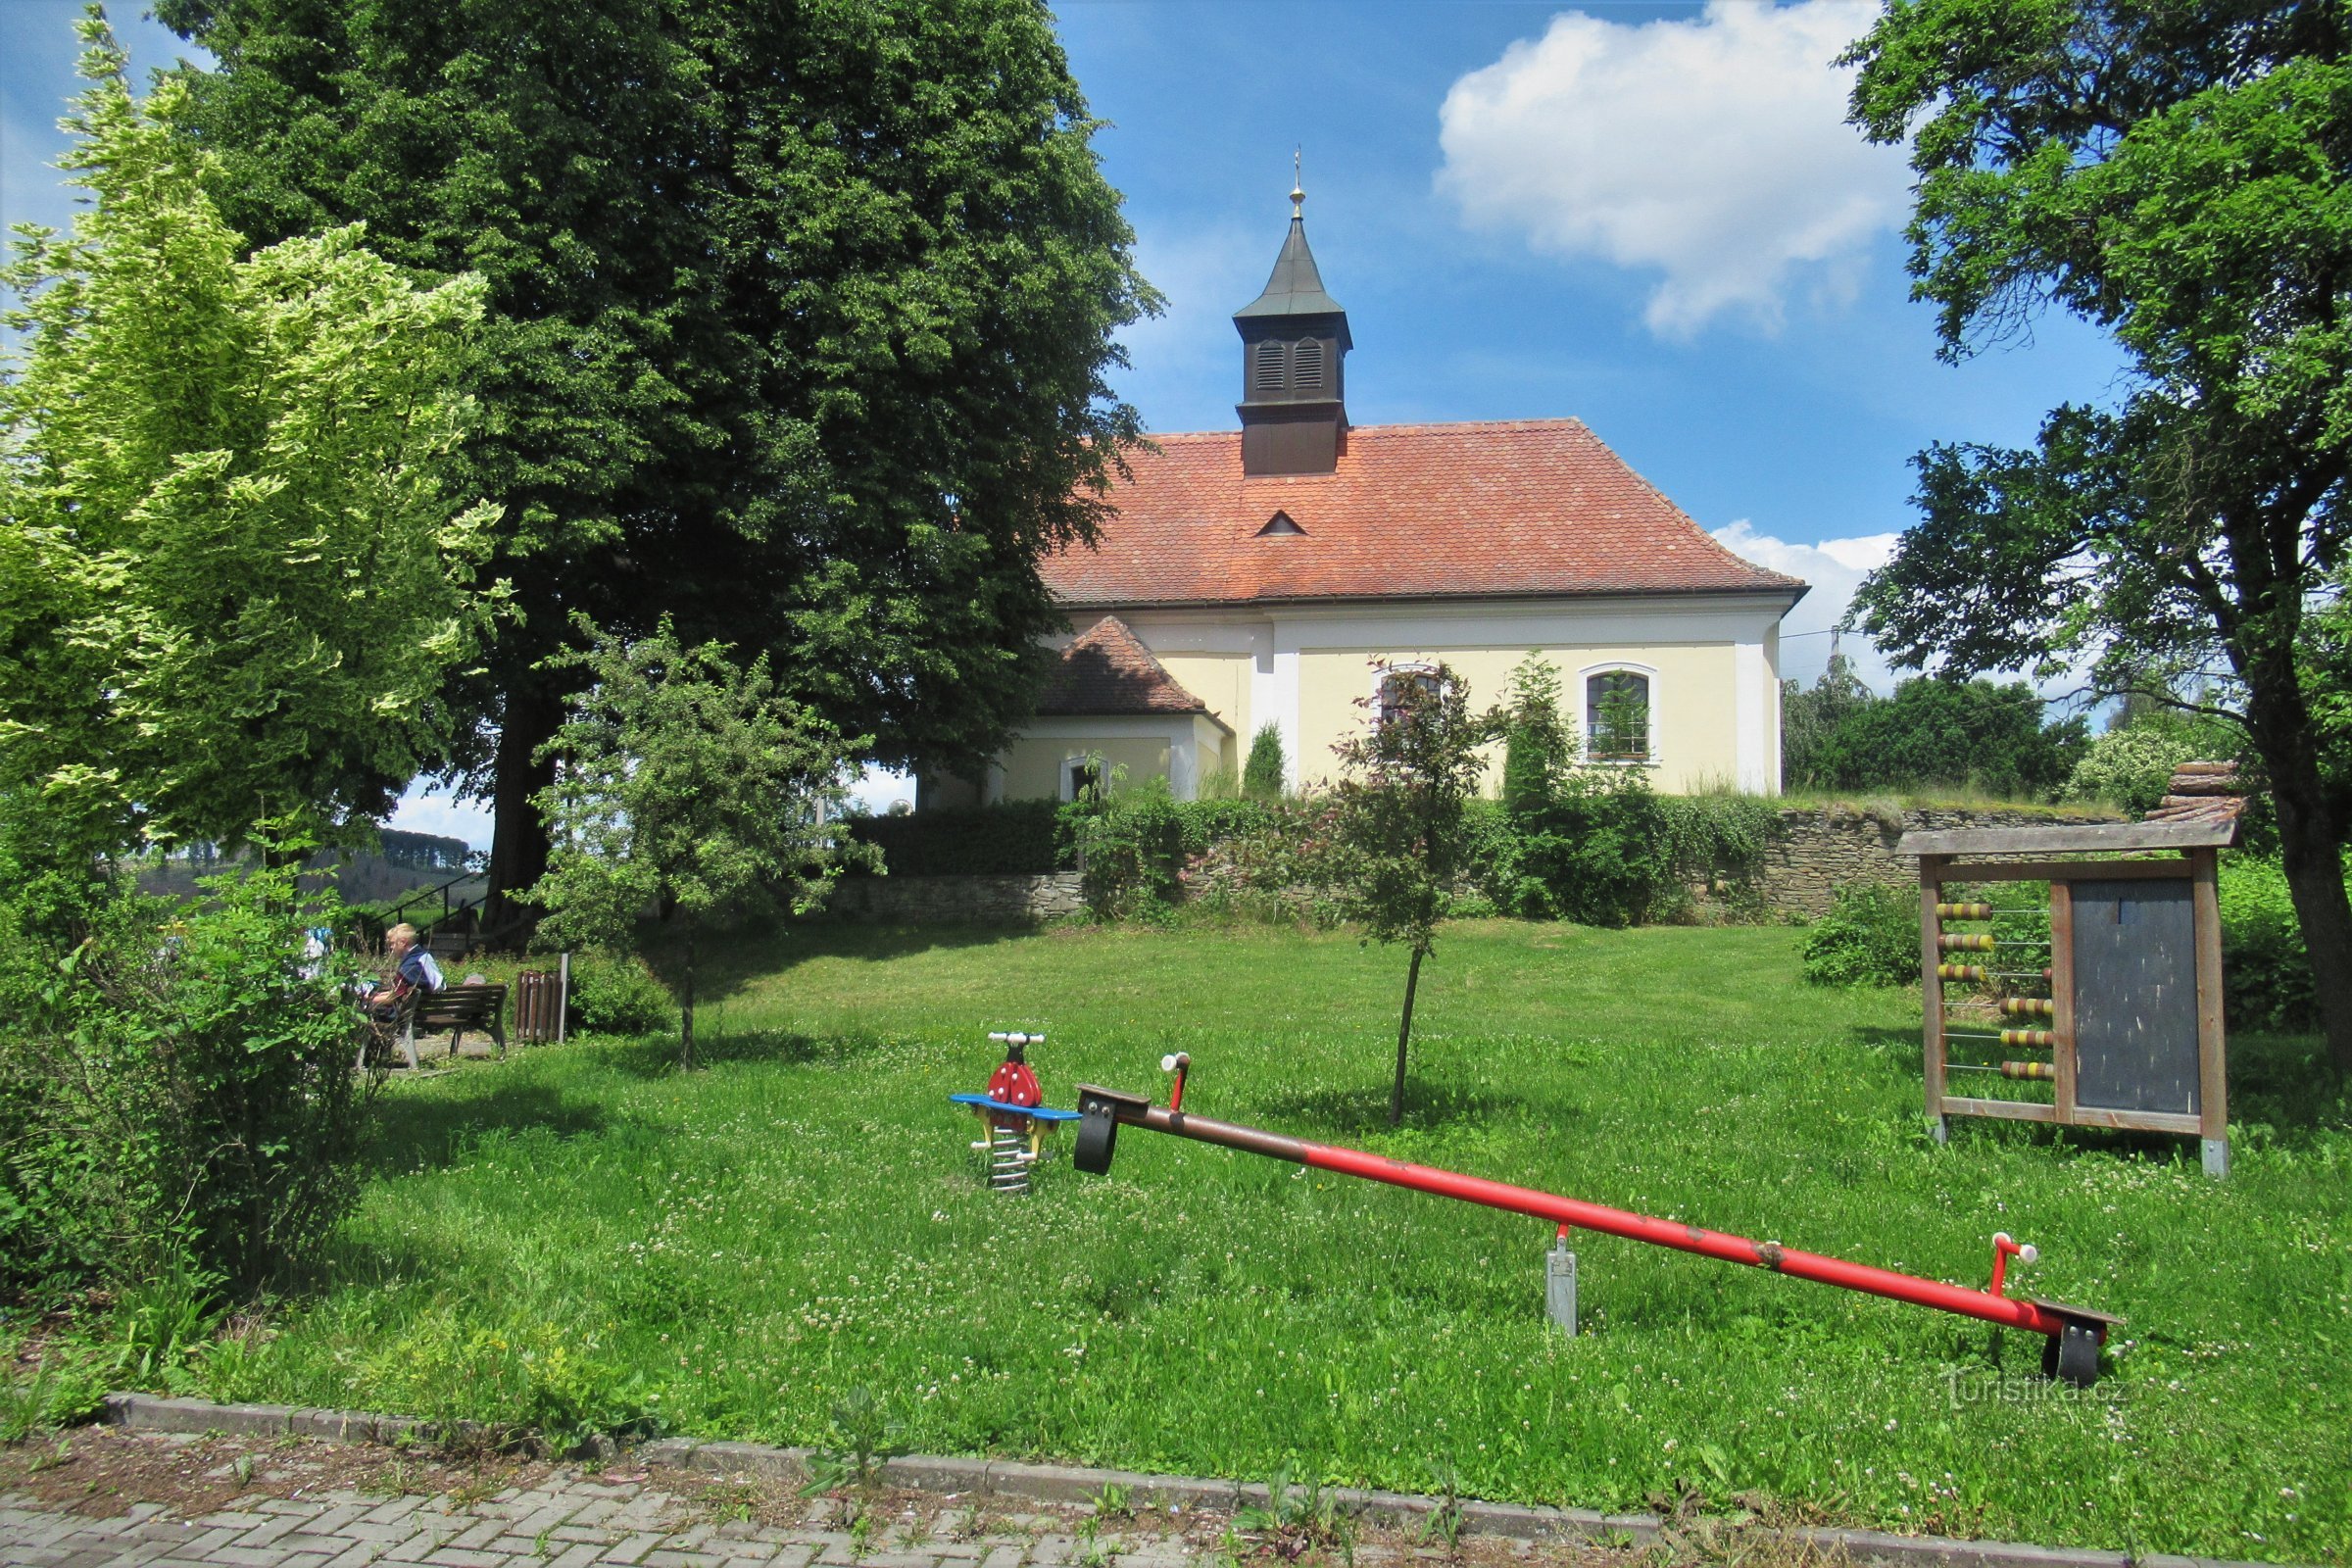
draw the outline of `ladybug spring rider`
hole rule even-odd
[[[1078,1112],[1043,1106],[1041,1083],[1025,1059],[1028,1046],[1045,1042],[1043,1033],[994,1032],[988,1038],[1006,1047],[1005,1056],[989,1078],[984,1094],[953,1093],[951,1101],[973,1108],[987,1131],[987,1138],[972,1143],[972,1149],[988,1155],[991,1189],[1003,1193],[1027,1193],[1031,1168],[1042,1157],[1044,1137],[1061,1122],[1076,1120]]]

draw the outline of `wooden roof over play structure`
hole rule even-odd
[[[1920,830],[1903,833],[1896,846],[1897,854],[1917,857],[1967,855],[2045,855],[2101,852],[2182,850],[2232,845],[2245,803],[2234,762],[2185,762],[2177,767],[2162,803],[2140,822],[2074,823],[2028,827],[1989,827]]]

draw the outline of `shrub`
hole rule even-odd
[[[1044,875],[1070,866],[1068,840],[1061,824],[1062,807],[1050,800],[1027,800],[978,808],[924,810],[903,816],[853,818],[851,836],[881,850],[886,874],[906,876],[950,875]]]
[[[1083,893],[1090,909],[1109,918],[1155,914],[1172,907],[1181,890],[1181,869],[1187,855],[1187,820],[1164,779],[1153,778],[1094,801],[1076,803],[1064,812],[1064,826],[1083,865]],[[1243,802],[1197,803],[1215,807],[1246,806]]]
[[[1803,978],[1810,984],[1826,986],[1902,985],[1919,977],[1922,949],[1918,898],[1914,891],[1865,883],[1840,889],[1829,912],[1813,923],[1800,944]]]
[[[1280,730],[1276,724],[1269,722],[1259,727],[1253,738],[1242,777],[1242,794],[1249,800],[1266,802],[1280,800],[1284,786],[1285,760]]]
[[[2159,805],[2174,769],[2181,762],[2204,757],[2232,757],[2236,748],[2228,736],[2210,733],[2217,726],[2193,726],[2180,721],[2140,723],[2109,731],[2096,738],[2071,772],[2062,793],[2065,800],[2113,802],[2137,817]]]
[[[137,1282],[180,1271],[243,1295],[303,1262],[349,1205],[367,1096],[355,1071],[359,1016],[307,948],[311,928],[329,922],[328,902],[299,894],[292,871],[250,869],[206,879],[201,900],[183,906],[82,872],[53,869],[6,877],[0,904],[0,1005],[12,1025],[0,1041],[0,1267],[15,1285],[50,1289],[86,1281]]]
[[[1562,768],[1550,780],[1548,796],[1519,809],[1483,803],[1476,810],[1474,858],[1476,883],[1503,911],[1528,918],[1564,919],[1600,926],[1619,926],[1671,916],[1687,904],[1690,883],[1735,887],[1750,882],[1779,820],[1770,804],[1738,796],[1672,798],[1655,795],[1642,770],[1595,766]]]
[[[568,1031],[633,1036],[669,1032],[678,1026],[677,1008],[669,993],[642,957],[609,949],[592,949],[575,956],[570,970],[570,990],[566,1004]]]

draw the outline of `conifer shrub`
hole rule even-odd
[[[1283,793],[1286,761],[1280,731],[1276,724],[1269,722],[1260,726],[1253,737],[1242,776],[1242,793],[1245,799],[1261,802],[1278,801]]]

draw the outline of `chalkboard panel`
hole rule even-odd
[[[2085,1107],[2194,1114],[2200,1109],[2195,950],[2191,883],[2184,880],[2071,881],[2077,1103]]]

